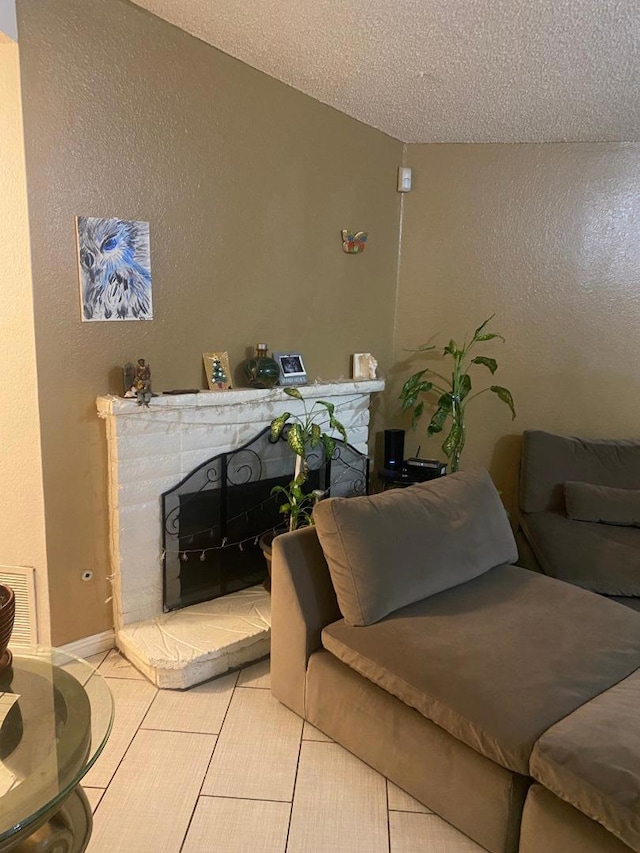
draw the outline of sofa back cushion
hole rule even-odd
[[[568,481],[565,485],[565,491],[566,511],[569,518],[577,521],[596,522],[610,525],[631,526],[640,527],[640,489],[622,489],[604,486],[598,486],[588,483]]]
[[[520,490],[520,508],[525,512],[535,512],[565,509],[564,484],[568,481],[578,481],[624,489],[636,489],[640,480],[640,440],[619,440],[589,439],[558,435],[539,430],[528,430],[523,433]]]
[[[355,626],[369,625],[400,608],[467,581],[494,567],[517,560],[517,549],[506,513],[488,472],[479,469],[458,473],[422,484],[370,496],[350,498],[330,498],[317,504],[314,510],[316,530],[328,564],[341,612],[348,623]]]

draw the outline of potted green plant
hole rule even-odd
[[[308,492],[304,490],[304,485],[307,481],[307,475],[302,472],[286,486],[275,486],[271,491],[272,495],[281,494],[284,499],[279,508],[279,512],[286,518],[289,531],[294,530],[302,526],[313,524],[312,511],[315,503],[324,496],[324,492],[318,488]]]
[[[272,420],[270,427],[270,439],[275,442],[284,436],[289,447],[295,455],[295,466],[293,479],[285,486],[275,486],[272,490],[272,495],[281,495],[284,499],[279,508],[280,513],[285,517],[289,532],[313,522],[311,513],[316,502],[325,495],[321,490],[305,490],[309,477],[309,453],[322,446],[327,459],[332,459],[335,449],[335,439],[323,429],[322,423],[326,423],[328,415],[329,430],[337,432],[343,441],[347,442],[347,433],[342,423],[336,418],[334,404],[321,400],[316,400],[311,407],[307,408],[306,402],[299,390],[294,387],[287,387],[283,390],[288,396],[302,401],[304,410],[303,414],[299,415],[286,411]],[[270,569],[271,547],[275,532],[270,532],[260,537],[259,543]]]
[[[435,410],[426,429],[429,436],[441,433],[449,418],[452,424],[441,448],[449,460],[452,473],[459,470],[461,456],[466,440],[466,408],[472,400],[489,391],[493,393],[510,408],[513,420],[516,416],[512,394],[507,388],[497,385],[488,386],[472,393],[472,381],[469,371],[473,365],[487,368],[493,376],[498,368],[495,358],[484,355],[472,355],[477,345],[492,340],[505,340],[501,334],[487,330],[487,326],[495,315],[492,315],[477,328],[469,341],[465,340],[460,348],[452,338],[443,350],[443,356],[453,361],[450,377],[446,377],[429,367],[415,373],[404,383],[400,396],[403,411],[412,411],[412,429],[416,426],[424,411],[425,400],[421,398],[426,394],[438,395]],[[437,348],[433,345],[418,348],[412,352],[427,352]],[[425,373],[436,379],[425,378]]]

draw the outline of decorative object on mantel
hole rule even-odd
[[[274,352],[273,356],[279,366],[280,373],[279,378],[279,386],[307,385],[307,374],[304,365],[301,353],[297,352]]]
[[[10,667],[12,659],[12,654],[8,647],[13,628],[15,613],[15,595],[12,588],[4,584],[0,584],[0,674]]]
[[[354,353],[352,357],[352,378],[358,380],[372,380],[376,378],[376,371],[378,363],[374,356],[369,353]]]
[[[451,417],[451,428],[441,448],[451,463],[451,472],[458,472],[466,435],[465,413],[468,402],[489,390],[510,408],[513,420],[516,416],[513,399],[509,389],[494,384],[470,395],[472,383],[468,370],[473,365],[485,366],[493,376],[498,366],[496,360],[486,356],[479,355],[469,360],[470,353],[476,344],[496,339],[505,340],[499,333],[484,331],[495,315],[491,315],[475,331],[469,343],[465,341],[460,349],[452,338],[443,351],[443,357],[450,356],[453,360],[453,368],[449,379],[431,368],[426,368],[413,374],[404,384],[400,396],[403,411],[412,410],[412,429],[415,427],[423,412],[425,402],[419,399],[423,393],[433,393],[437,398],[435,411],[427,427],[427,434],[430,436],[441,432],[446,421]],[[433,350],[436,346],[422,346],[412,352],[424,352]],[[424,373],[432,374],[438,381],[423,380]]]
[[[149,402],[153,396],[157,396],[152,392],[151,383],[151,372],[149,363],[143,358],[139,358],[134,366],[132,362],[127,362],[124,366],[123,373],[123,377],[125,392],[124,394],[125,398],[136,397],[139,405],[149,406]]]
[[[76,216],[76,223],[82,321],[153,320],[150,259],[149,222]]]
[[[352,254],[356,254],[364,252],[368,236],[368,232],[364,231],[353,232],[352,230],[346,229],[341,230],[342,240],[342,245],[344,253]]]
[[[209,390],[213,391],[228,390],[231,388],[230,377],[230,367],[228,353],[226,352],[215,352],[203,353],[203,358]]]
[[[257,343],[255,356],[247,361],[244,366],[244,373],[250,387],[261,389],[267,388],[271,388],[277,384],[280,378],[280,368],[277,362],[269,356],[267,343]]]

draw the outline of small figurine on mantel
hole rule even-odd
[[[127,398],[136,397],[139,405],[148,407],[150,399],[154,396],[151,386],[151,372],[149,363],[143,358],[139,358],[135,366],[132,362],[127,362],[124,366],[123,373],[125,392],[124,396]]]

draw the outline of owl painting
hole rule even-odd
[[[150,261],[149,222],[83,217],[77,216],[77,229],[82,315],[83,321],[132,320],[149,320],[153,319]]]

